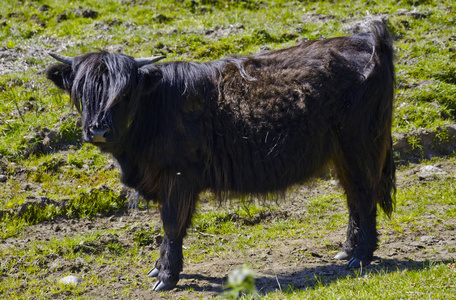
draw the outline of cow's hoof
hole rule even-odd
[[[363,260],[356,258],[351,258],[348,263],[347,266],[349,268],[359,268],[367,266],[370,264],[370,260]]]
[[[159,273],[159,269],[158,269],[154,267],[154,268],[150,270],[147,274],[148,277],[157,277]]]
[[[353,256],[344,251],[342,251],[337,254],[336,254],[334,258],[340,260],[350,260],[352,257]]]
[[[173,289],[177,284],[177,282],[175,283],[170,283],[164,282],[160,280],[159,280],[154,284],[153,289],[153,291],[164,291]]]

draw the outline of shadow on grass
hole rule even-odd
[[[190,289],[196,292],[209,292],[222,293],[224,285],[225,278],[212,276],[208,276],[197,274],[180,274],[180,280],[181,280],[178,284],[177,288],[183,290]],[[188,280],[184,282],[183,280]]]
[[[416,271],[424,270],[436,265],[443,264],[454,263],[454,260],[436,261],[424,261],[402,260],[375,258],[372,264],[362,269],[347,268],[345,265],[336,264],[338,265],[331,264],[300,270],[295,270],[289,273],[262,274],[257,277],[256,286],[260,294],[264,295],[280,290],[286,293],[290,293],[306,289],[312,289],[318,286],[327,286],[340,279],[347,278],[353,279],[365,276],[367,274],[386,274],[403,271],[403,270]],[[196,292],[214,292],[219,294],[224,291],[225,278],[195,274],[181,274],[181,279],[186,280],[186,282],[181,281],[177,288],[180,290],[190,289]]]

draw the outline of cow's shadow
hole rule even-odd
[[[291,273],[283,272],[276,274],[263,274],[257,277],[256,286],[259,292],[264,295],[279,290],[286,292],[301,290],[317,286],[325,286],[331,284],[339,279],[350,277],[355,278],[365,276],[366,274],[379,273],[385,274],[397,272],[400,272],[406,269],[410,271],[418,271],[427,269],[433,265],[440,264],[454,263],[454,261],[415,261],[411,260],[377,259],[373,264],[363,269],[358,269],[348,268],[343,265],[328,265],[311,268],[307,268],[300,270],[294,270]],[[226,285],[226,278],[186,273],[188,274],[181,274],[181,279],[187,279],[187,282],[178,284],[177,290],[183,290],[190,289],[196,292],[209,292],[222,293]]]
[[[223,291],[226,278],[217,277],[198,274],[188,274],[182,273],[180,275],[180,279],[188,280],[185,283],[179,282],[177,288],[179,290],[186,290],[188,289],[197,292],[209,292],[222,293]]]

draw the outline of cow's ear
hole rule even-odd
[[[151,65],[147,65],[142,67],[138,69],[139,77],[139,84],[138,88],[142,91],[140,92],[147,94],[153,92],[155,89],[160,83],[163,77],[163,74],[161,70],[156,66],[152,64]]]
[[[64,64],[55,64],[48,68],[46,72],[46,77],[52,81],[53,81],[56,86],[69,92],[70,92],[72,84],[72,68],[70,65]]]

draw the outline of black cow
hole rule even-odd
[[[158,278],[153,290],[166,290],[176,286],[183,266],[182,244],[193,215],[199,193],[209,189],[224,198],[239,194],[262,195],[280,194],[292,185],[301,183],[333,162],[340,182],[347,195],[349,221],[346,241],[336,258],[349,260],[349,268],[370,264],[378,243],[376,225],[377,203],[389,216],[393,210],[395,187],[395,167],[393,162],[391,129],[395,78],[391,39],[386,26],[380,22],[372,22],[370,31],[351,36],[309,41],[287,48],[244,57],[233,57],[205,63],[177,62],[153,64],[161,58],[138,60],[126,55],[109,53],[104,51],[84,54],[73,58],[51,54],[61,62],[47,69],[47,77],[71,95],[71,100],[82,115],[84,140],[113,155],[121,167],[121,181],[139,192],[144,198],[158,200],[165,233],[158,261],[148,275]]]

